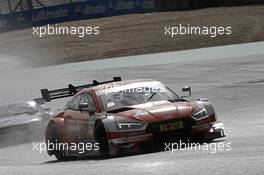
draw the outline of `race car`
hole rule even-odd
[[[42,89],[41,91],[43,99],[48,102],[55,99],[69,97],[73,96],[67,103],[61,112],[55,115],[49,123],[46,130],[46,137],[47,151],[49,155],[55,155],[58,160],[64,160],[70,157],[81,157],[91,155],[99,155],[105,157],[141,151],[146,145],[173,139],[191,139],[205,142],[220,138],[225,136],[223,123],[219,122],[213,107],[208,100],[202,99],[191,101],[184,98],[191,96],[191,87],[185,87],[181,90],[187,95],[181,97],[159,81],[144,79],[122,81],[120,77],[114,77],[113,80],[102,82],[95,80],[90,84],[75,87],[71,83],[67,88],[54,90]],[[79,151],[85,146],[86,150]]]
[[[26,101],[4,104],[0,104],[0,141],[1,139],[0,147],[3,147],[14,144],[24,142],[31,140],[39,139],[43,138],[43,133],[52,115],[48,107],[43,104],[39,104],[36,100],[29,100],[31,101]]]

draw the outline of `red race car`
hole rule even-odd
[[[120,77],[114,77],[113,80],[102,82],[95,80],[90,84],[76,87],[70,84],[68,88],[49,91],[48,89],[41,89],[43,99],[48,102],[54,99],[63,98],[73,96],[68,102],[62,111],[55,115],[48,125],[46,131],[46,137],[47,151],[49,155],[55,155],[58,160],[63,160],[69,157],[79,157],[91,155],[111,156],[123,153],[127,153],[140,151],[145,145],[173,139],[190,139],[202,141],[208,141],[225,136],[223,124],[218,121],[213,107],[208,100],[202,100],[190,101],[183,98],[191,95],[191,91],[190,87],[186,87],[181,90],[189,95],[180,97],[167,87],[158,81],[152,80],[134,80],[122,81]]]

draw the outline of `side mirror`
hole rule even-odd
[[[90,113],[88,114],[92,114],[96,111],[91,109],[89,104],[87,103],[81,103],[80,102],[79,107],[80,112],[84,113],[85,112]]]
[[[191,87],[187,86],[183,88],[182,87],[182,92],[188,92],[188,95],[185,95],[180,98],[189,97],[191,96]]]

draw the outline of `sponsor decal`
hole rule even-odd
[[[0,28],[4,28],[7,27],[7,20],[0,20]]]
[[[67,17],[69,15],[69,11],[68,9],[64,9],[60,8],[60,9],[52,11],[48,10],[40,10],[37,14],[33,14],[32,17],[32,21],[35,22],[43,20],[47,20],[57,18],[63,17]]]

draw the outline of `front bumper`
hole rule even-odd
[[[207,136],[206,134],[207,139],[213,139],[225,137],[225,132],[224,128],[223,123],[219,122],[214,124],[213,124],[209,130],[209,132],[207,132]]]
[[[225,137],[225,133],[224,126],[222,122],[215,122],[207,124],[199,125],[192,127],[192,135],[198,134],[202,134],[203,136],[203,140],[208,141],[213,140],[219,138]]]
[[[130,153],[137,152],[141,150],[140,145],[151,142],[154,140],[153,134],[144,134],[142,135],[134,136],[119,138],[109,140],[110,154],[111,155],[113,155],[125,153]]]
[[[141,135],[118,138],[117,138],[109,140],[110,154],[111,155],[121,154],[126,153],[130,153],[137,152],[141,151],[142,145],[145,145],[153,143],[155,144],[155,139],[156,141],[155,135],[152,133],[147,133],[145,134],[141,134]],[[191,128],[190,132],[183,136],[186,138],[194,138],[199,135],[200,136],[198,140],[205,141],[210,141],[219,138],[225,137],[225,135],[223,123],[219,122],[215,122],[213,123],[197,125],[196,125]],[[178,133],[176,130],[175,135],[176,137]],[[163,134],[166,135],[166,133]]]

